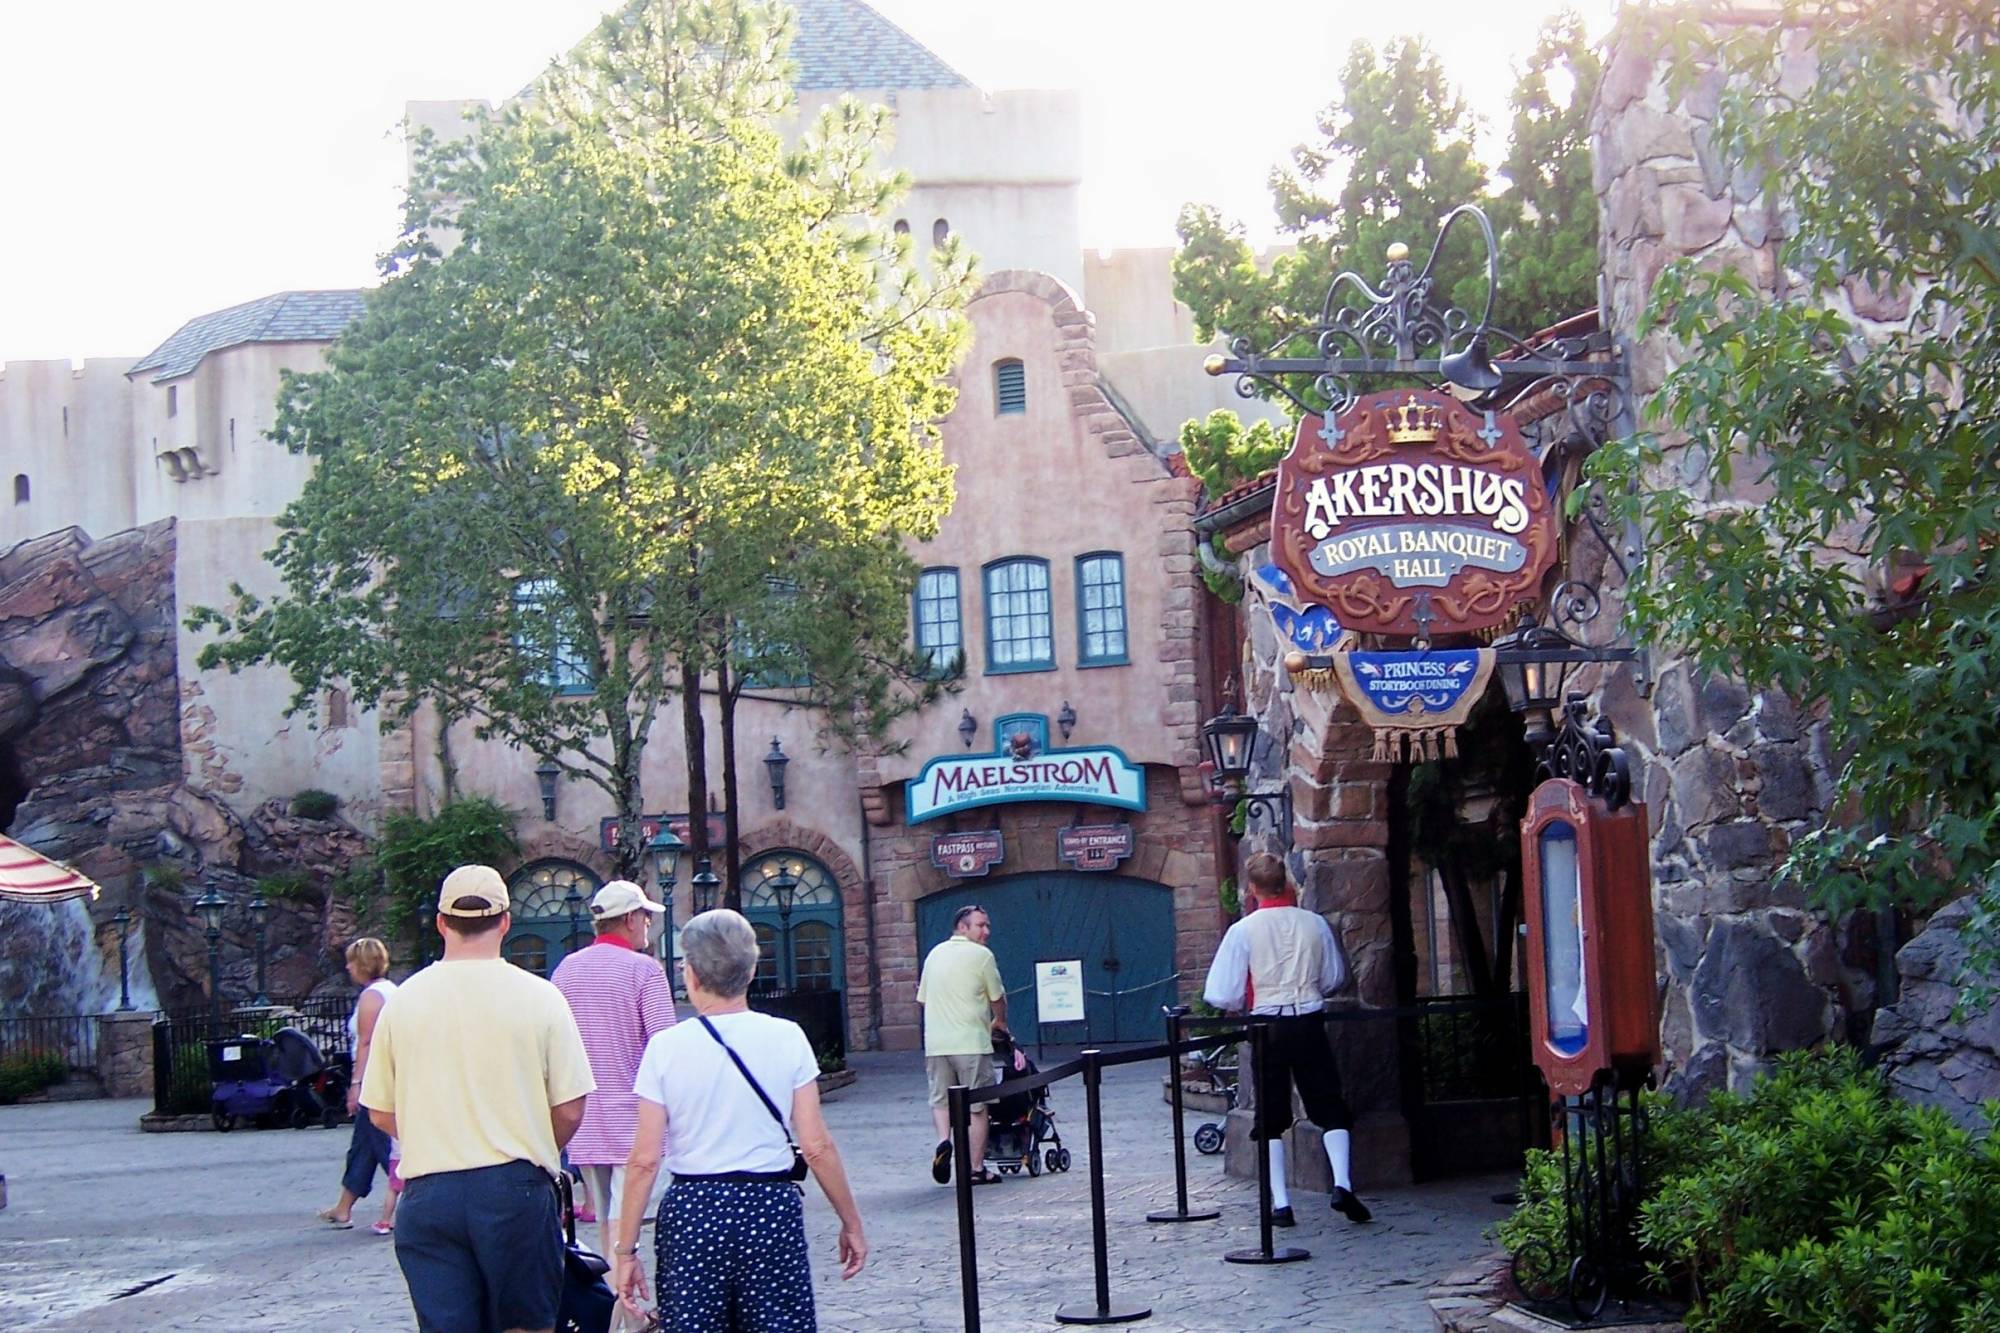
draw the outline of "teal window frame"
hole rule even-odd
[[[786,690],[807,688],[811,683],[811,676],[807,672],[790,669],[780,661],[769,662],[761,667],[755,665],[760,656],[782,657],[786,651],[785,645],[763,642],[738,624],[737,629],[737,665],[743,688],[759,690]],[[787,601],[795,600],[798,594],[797,586],[784,579],[766,579],[771,598]]]
[[[586,696],[594,693],[594,679],[589,665],[578,654],[578,637],[569,633],[557,622],[561,609],[551,609],[549,603],[557,589],[555,579],[529,578],[516,581],[513,594],[513,608],[517,624],[513,639],[516,650],[524,656],[541,659],[533,665],[535,679],[558,696]],[[520,623],[532,616],[551,620],[546,647],[523,636]]]
[[[985,673],[989,675],[1052,671],[1056,668],[1052,595],[1049,561],[1037,557],[1015,556],[987,563],[982,569],[982,605],[985,630],[986,662]],[[1030,606],[1021,616],[1031,618],[1036,613],[1032,605],[1036,593],[1040,593],[1041,607],[1039,612],[1044,628],[1043,634],[1008,635],[1002,642],[1011,645],[1024,642],[1030,644],[1045,638],[1048,646],[1046,656],[1001,662],[996,652],[995,620],[1012,621],[1018,617],[1011,610],[1003,616],[996,616],[994,606],[995,591],[1005,597],[1027,596]],[[1017,569],[1040,570],[1041,587],[995,588],[996,577]]]
[[[1130,616],[1126,595],[1122,552],[1116,551],[1098,551],[1081,554],[1075,558],[1075,595],[1079,668],[1125,665],[1130,664]],[[1090,650],[1093,632],[1102,639],[1114,632],[1104,627],[1106,613],[1114,610],[1117,614],[1118,626],[1115,632],[1120,646],[1117,652],[1105,651],[1093,654]],[[1088,581],[1086,576],[1093,562],[1111,562],[1116,571],[1116,579]],[[1087,617],[1092,609],[1100,613],[1100,628],[1095,631],[1088,630]],[[1100,590],[1099,606],[1094,608],[1086,606],[1090,589]],[[1115,589],[1116,607],[1105,604],[1103,589]]]
[[[1025,365],[1021,359],[1009,357],[996,360],[993,364],[995,407],[995,415],[1025,415],[1028,399]],[[1011,371],[1014,382],[1011,388],[1011,406],[1009,379]]]
[[[912,610],[912,629],[915,648],[927,661],[930,675],[938,680],[962,673],[965,644],[962,577],[957,566],[941,566],[922,569],[913,593]],[[926,643],[926,625],[937,626],[946,623],[942,618],[927,621],[925,607],[942,608],[949,600],[950,626],[954,639],[950,645]],[[926,581],[933,577],[946,575],[950,578],[949,598],[926,591]]]

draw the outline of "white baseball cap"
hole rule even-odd
[[[594,919],[611,919],[624,916],[635,910],[645,910],[655,913],[665,913],[665,907],[649,898],[638,884],[625,880],[614,880],[605,884],[592,898],[589,911]]]

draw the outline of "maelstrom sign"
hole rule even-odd
[[[913,824],[955,811],[998,804],[1035,801],[1068,801],[1140,811],[1146,808],[1144,772],[1113,747],[1098,747],[966,756],[940,756],[929,761],[916,777],[906,781],[906,823]]]
[[[1330,422],[1311,415],[1301,420],[1292,450],[1280,465],[1272,518],[1273,557],[1306,602],[1326,605],[1344,628],[1362,633],[1412,637],[1489,628],[1507,621],[1518,602],[1533,598],[1557,551],[1557,523],[1540,471],[1510,414],[1474,412],[1448,395],[1430,390],[1397,390],[1364,395]]]

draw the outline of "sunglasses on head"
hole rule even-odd
[[[975,905],[971,905],[962,908],[955,914],[953,922],[954,929],[958,926],[963,924],[974,914],[985,914],[985,908]]]

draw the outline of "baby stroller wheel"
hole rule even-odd
[[[292,1105],[288,1119],[290,1127],[295,1130],[301,1130],[307,1128],[315,1118],[311,1108],[303,1102],[296,1102]]]
[[[1039,1176],[1042,1172],[1042,1158],[1031,1150],[1025,1155],[1024,1162],[1027,1171],[1030,1176]]]
[[[228,1132],[235,1126],[235,1117],[220,1110],[214,1110],[211,1117],[214,1128],[219,1132]]]
[[[329,1104],[323,1108],[320,1116],[322,1127],[328,1130],[332,1130],[338,1128],[343,1118],[341,1108],[336,1105]]]
[[[1224,1137],[1221,1127],[1212,1121],[1199,1126],[1194,1135],[1194,1145],[1198,1152],[1204,1155],[1214,1155],[1223,1151]]]

